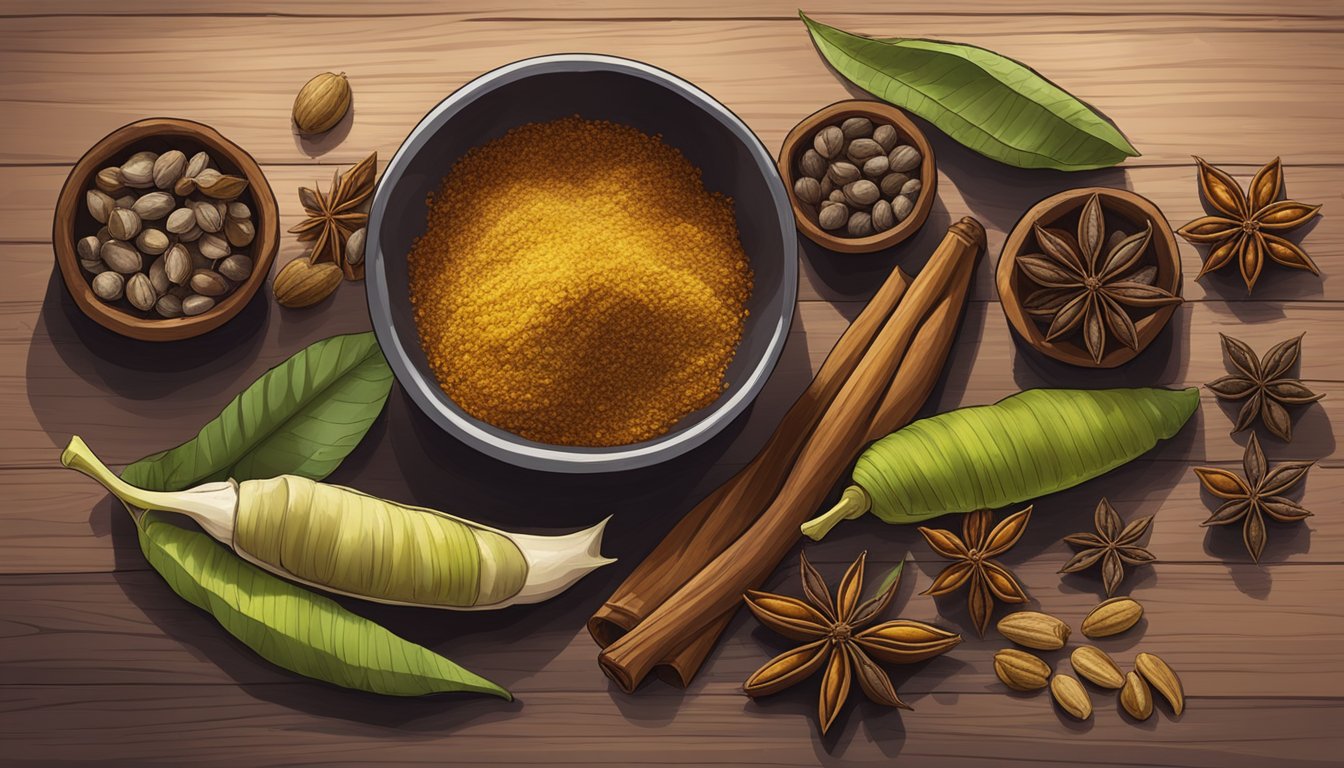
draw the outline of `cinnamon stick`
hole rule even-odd
[[[965,218],[954,224],[903,300],[884,324],[861,361],[807,439],[787,479],[765,512],[734,542],[625,635],[615,640],[599,657],[600,668],[624,690],[631,693],[655,667],[674,659],[686,646],[705,644],[700,636],[720,626],[721,617],[736,609],[743,591],[759,585],[799,538],[798,526],[811,515],[864,444],[885,402],[888,416],[917,411],[937,380],[951,335],[927,321],[948,296],[961,293],[950,322],[953,326],[965,294],[964,282],[984,241],[984,229],[973,219]],[[906,354],[920,334],[946,339],[939,350],[931,341],[920,344],[938,360],[908,358]],[[908,369],[906,376],[898,376],[898,369]],[[946,315],[933,319],[948,324]]]
[[[741,535],[776,495],[805,440],[859,362],[875,335],[903,297],[911,279],[897,267],[836,343],[805,392],[793,404],[761,451],[749,464],[693,508],[623,582],[589,620],[587,629],[599,645],[605,647],[636,625]],[[713,646],[714,631],[707,646],[692,654],[702,658]],[[731,612],[721,619],[724,625],[731,619]]]

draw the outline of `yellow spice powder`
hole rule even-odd
[[[466,153],[453,167],[430,202],[426,234],[415,242],[409,255],[410,295],[423,349],[443,391],[472,416],[529,439],[552,444],[610,447],[662,435],[684,416],[713,402],[727,386],[724,377],[742,333],[753,277],[738,237],[731,199],[705,191],[698,170],[677,150],[627,125],[570,117],[546,123],[525,125]]]

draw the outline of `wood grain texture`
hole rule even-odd
[[[225,0],[211,4],[6,0],[0,14],[0,245],[6,270],[0,285],[0,543],[0,764],[272,765],[475,764],[919,765],[1322,766],[1338,764],[1344,681],[1344,527],[1338,523],[1344,464],[1334,433],[1344,417],[1343,337],[1344,151],[1335,130],[1344,111],[1344,6],[1333,0],[1066,2],[965,0],[924,8],[829,1],[806,8],[820,19],[858,32],[967,40],[1024,60],[1116,121],[1143,153],[1122,168],[1075,174],[1026,172],[989,163],[926,127],[940,162],[939,196],[925,229],[901,246],[875,255],[839,257],[803,242],[799,308],[788,347],[768,387],[749,412],[708,445],[659,468],[596,478],[531,474],[482,458],[434,429],[398,390],[364,442],[331,479],[383,496],[436,506],[508,529],[537,532],[579,527],[614,512],[606,548],[620,560],[545,605],[472,615],[346,603],[520,693],[514,704],[459,697],[396,701],[341,691],[292,676],[260,660],[147,570],[125,512],[96,486],[54,466],[59,447],[76,431],[116,465],[184,439],[259,373],[315,339],[369,327],[362,287],[349,284],[313,311],[283,311],[263,292],[235,321],[195,342],[155,347],[114,337],[80,316],[52,269],[50,210],[70,164],[108,130],[150,114],[202,119],[256,155],[275,190],[286,229],[301,216],[294,190],[378,150],[384,163],[425,110],[478,73],[525,56],[575,49],[634,56],[689,78],[741,115],[772,152],[800,117],[853,93],[815,54],[791,3],[627,0],[391,1]],[[1271,460],[1317,459],[1300,500],[1318,514],[1299,526],[1273,525],[1262,566],[1249,563],[1237,531],[1200,528],[1212,502],[1189,472],[1199,462],[1237,467],[1246,435],[1228,436],[1233,412],[1204,393],[1199,413],[1177,438],[1113,474],[1038,501],[1026,536],[1007,558],[1038,606],[1075,624],[1101,596],[1098,576],[1055,574],[1070,553],[1059,537],[1088,528],[1097,498],[1108,496],[1123,517],[1157,515],[1148,544],[1159,564],[1133,572],[1123,584],[1148,610],[1136,633],[1100,643],[1126,667],[1139,650],[1161,653],[1184,678],[1191,704],[1177,723],[1164,709],[1141,725],[1119,714],[1111,697],[1093,689],[1094,720],[1077,725],[1040,696],[1006,694],[990,668],[1001,638],[969,639],[949,655],[893,676],[915,712],[891,713],[861,700],[848,706],[830,738],[815,734],[815,683],[757,703],[743,697],[739,683],[785,643],[740,613],[702,674],[685,693],[654,681],[627,697],[601,677],[582,622],[684,511],[754,454],[843,330],[894,265],[917,273],[949,223],[966,214],[985,223],[989,239],[951,360],[925,412],[996,400],[1027,386],[1196,386],[1224,372],[1216,334],[1239,336],[1259,350],[1305,329],[1302,374],[1326,399],[1297,413],[1293,443],[1264,440]],[[1246,181],[1259,165],[1282,152],[1290,196],[1326,207],[1300,240],[1324,270],[1322,279],[1270,267],[1251,297],[1233,275],[1196,282],[1202,251],[1181,242],[1185,304],[1151,350],[1115,372],[1084,371],[1044,360],[1015,342],[996,303],[992,271],[1007,233],[1031,203],[1075,185],[1124,186],[1155,201],[1175,228],[1202,213],[1190,154],[1200,154]],[[807,553],[832,582],[860,549],[870,550],[872,580],[908,551],[913,559],[891,614],[966,628],[964,598],[919,597],[941,566],[913,529],[867,518],[843,524]],[[346,70],[355,88],[354,117],[317,142],[293,137],[288,114],[296,88],[321,69]],[[768,588],[797,593],[796,549],[770,578]],[[278,265],[303,253],[299,243],[283,238]],[[1046,657],[1068,672],[1066,652]]]

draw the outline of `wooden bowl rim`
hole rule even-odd
[[[827,105],[804,118],[787,134],[781,147],[777,163],[789,197],[798,229],[813,242],[827,249],[843,253],[869,253],[891,247],[910,237],[922,227],[929,215],[936,197],[938,176],[933,148],[919,127],[900,109],[884,102],[851,98]],[[792,160],[805,140],[821,125],[854,116],[863,116],[894,124],[904,135],[908,136],[923,156],[920,175],[922,190],[911,215],[890,230],[859,238],[844,237],[831,234],[814,222],[794,193],[794,183],[797,178]]]
[[[131,122],[108,133],[85,152],[72,168],[60,191],[53,219],[52,241],[56,259],[66,286],[83,313],[108,330],[137,340],[158,342],[183,340],[209,332],[236,316],[255,295],[267,278],[277,253],[279,242],[279,217],[276,199],[258,163],[249,153],[206,124],[178,118],[152,117]],[[137,317],[97,298],[78,263],[75,247],[74,223],[85,193],[97,172],[116,155],[144,140],[182,135],[237,167],[248,181],[256,224],[256,236],[248,253],[253,260],[253,273],[232,293],[207,312],[197,316],[166,319]]]
[[[1079,209],[1093,193],[1102,197],[1103,210],[1121,207],[1120,213],[1131,225],[1135,223],[1123,208],[1131,205],[1155,223],[1152,243],[1157,263],[1159,284],[1178,297],[1182,295],[1182,271],[1177,243],[1169,223],[1161,211],[1153,202],[1131,190],[1105,187],[1082,187],[1054,194],[1036,203],[1021,216],[1006,239],[997,265],[996,282],[1003,311],[1016,333],[1038,351],[1056,360],[1087,368],[1114,368],[1135,358],[1148,347],[1170,320],[1178,304],[1164,306],[1135,321],[1138,349],[1111,345],[1099,363],[1083,347],[1068,338],[1047,342],[1043,331],[1021,306],[1018,283],[1021,278],[1015,269],[1017,257],[1032,233],[1032,224],[1039,222],[1051,224]]]

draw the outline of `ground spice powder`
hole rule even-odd
[[[470,415],[531,440],[560,445],[605,446],[629,444],[662,435],[686,415],[710,404],[726,389],[725,374],[743,330],[753,278],[738,237],[731,199],[705,191],[697,167],[659,139],[624,125],[573,117],[515,128],[499,139],[469,150],[453,167],[430,202],[426,233],[414,243],[409,256],[410,295],[423,349],[442,389]]]

